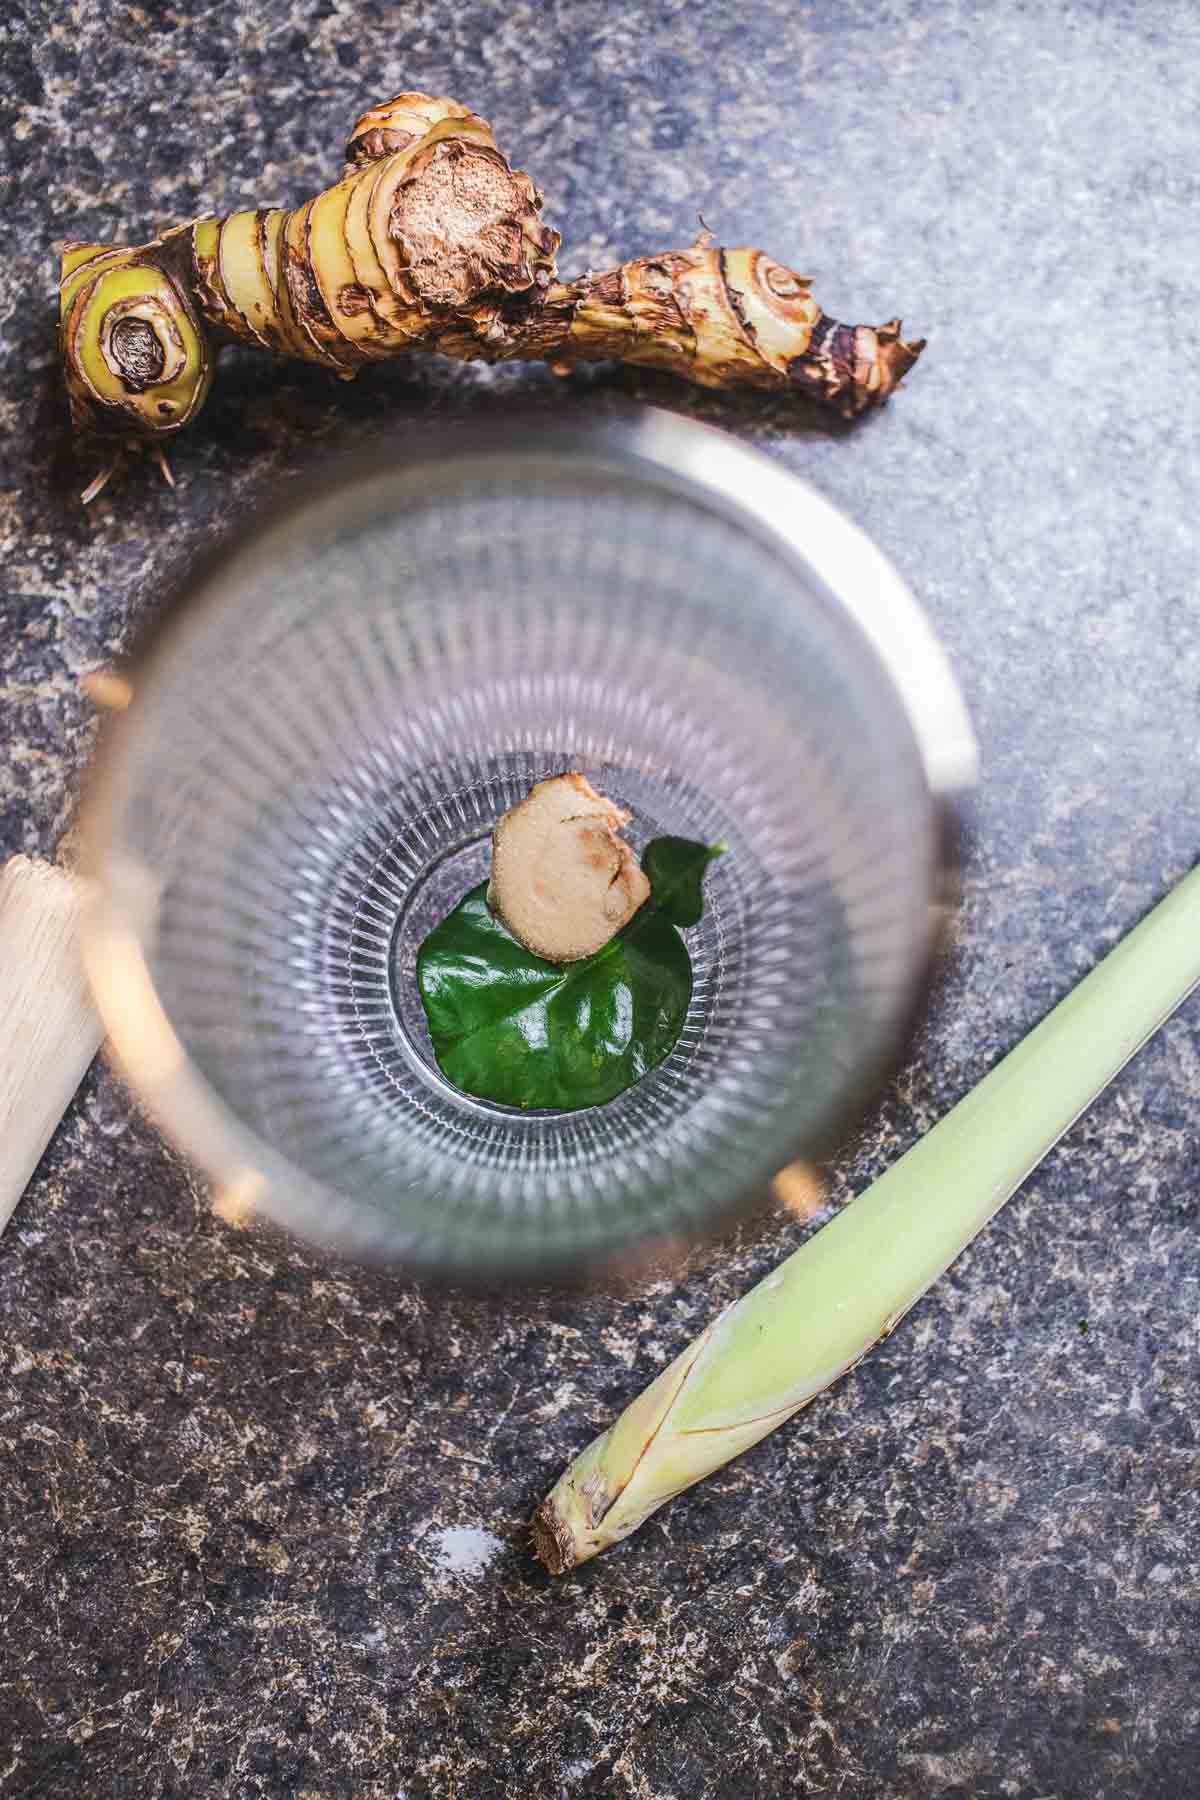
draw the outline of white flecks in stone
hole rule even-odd
[[[556,1417],[565,1409],[577,1403],[578,1397],[578,1390],[575,1382],[568,1380],[562,1383],[541,1406],[535,1409],[533,1416],[541,1420],[547,1420]]]
[[[503,1541],[486,1530],[476,1527],[448,1527],[430,1534],[430,1546],[441,1567],[459,1574],[480,1574],[503,1549]]]

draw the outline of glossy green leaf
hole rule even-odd
[[[666,836],[654,840],[648,845],[641,859],[642,867],[651,885],[653,906],[676,926],[689,927],[699,923],[703,910],[702,882],[711,862],[726,851],[723,844],[711,847],[679,837]]]
[[[691,960],[675,924],[695,924],[701,915],[703,872],[717,852],[684,839],[664,838],[651,843],[642,860],[653,892],[629,925],[594,956],[562,966],[536,957],[513,938],[486,903],[486,883],[472,890],[426,939],[418,955],[417,980],[438,1064],[448,1079],[467,1093],[505,1105],[533,1109],[573,1110],[611,1100],[663,1060],[675,1045],[685,1020],[692,989]]]

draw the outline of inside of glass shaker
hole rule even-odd
[[[400,1211],[444,1194],[448,1217],[521,1216],[524,1229],[569,1230],[632,1204],[686,1204],[689,1175],[728,1182],[833,1103],[910,976],[931,847],[914,839],[920,777],[893,694],[834,607],[799,587],[796,571],[727,520],[644,484],[563,474],[532,494],[503,482],[461,493],[241,569],[154,696],[154,773],[130,826],[165,877],[151,966],[173,1024],[207,1081],[255,1131],[320,1183]],[[512,1114],[451,1090],[428,1053],[412,971],[423,932],[486,872],[490,828],[536,778],[576,767],[635,815],[634,843],[664,831],[731,845],[709,878],[706,918],[688,939],[697,982],[682,1040],[663,1065],[617,1100],[576,1115]]]

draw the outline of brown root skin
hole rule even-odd
[[[755,249],[716,247],[706,230],[690,248],[640,258],[569,283],[554,278],[559,235],[541,222],[542,196],[528,176],[510,166],[483,120],[452,99],[406,92],[366,112],[349,135],[343,179],[293,210],[271,208],[194,221],[138,248],[69,245],[62,258],[60,345],[74,424],[118,438],[162,441],[191,422],[206,398],[219,345],[233,341],[302,358],[349,379],[366,363],[422,348],[469,360],[545,360],[558,370],[582,361],[613,360],[666,370],[705,387],[799,391],[851,419],[884,402],[920,356],[923,340],[904,341],[898,319],[878,327],[839,325],[812,300],[809,281]]]
[[[780,391],[797,389],[850,419],[885,401],[919,358],[925,340],[903,341],[898,319],[880,327],[839,325],[809,295],[810,282],[754,249],[721,249],[705,231],[689,249],[636,260],[571,284],[555,284],[539,302],[524,302],[512,309],[513,341],[498,352],[503,357],[541,355],[563,370],[580,361],[611,360],[663,369],[705,387],[728,390],[743,386]]]

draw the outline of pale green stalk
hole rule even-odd
[[[1200,981],[1200,866],[1183,880],[1041,1023],[890,1169],[754,1289],[717,1318],[574,1462],[534,1514],[535,1549],[558,1574],[630,1534],[659,1506],[764,1437],[857,1363],[888,1333],[1006,1201],[1090,1102]]]

